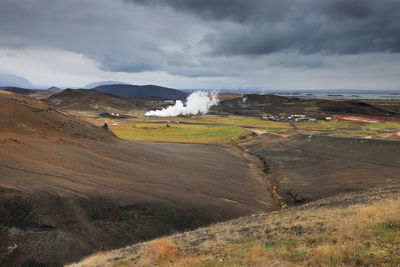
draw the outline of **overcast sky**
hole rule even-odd
[[[14,74],[28,79],[37,85],[82,86],[93,81],[114,80],[136,84],[155,84],[177,88],[263,88],[276,90],[281,89],[400,89],[400,0],[158,0],[0,0],[0,73]]]

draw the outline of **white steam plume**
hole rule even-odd
[[[211,92],[201,91],[197,91],[192,93],[187,97],[186,104],[179,100],[176,101],[175,105],[167,107],[161,110],[157,110],[149,111],[144,114],[146,116],[171,117],[182,115],[189,115],[206,114],[211,106],[218,105],[219,101],[218,97],[218,93],[215,91]]]

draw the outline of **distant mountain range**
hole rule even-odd
[[[187,93],[191,93],[198,90],[207,91],[217,91],[220,93],[224,93],[247,94],[267,94],[290,95],[296,95],[308,93],[315,94],[374,94],[400,94],[400,89],[396,90],[396,89],[391,90],[385,89],[380,90],[364,89],[308,89],[300,90],[302,89],[294,90],[278,90],[270,88],[263,89],[261,88],[238,88],[228,89],[223,88],[219,89],[182,89],[180,90]]]
[[[0,73],[0,87],[13,87],[28,88],[32,88],[36,89],[38,87],[31,83],[26,79],[16,75],[6,74]]]
[[[92,89],[96,87],[104,85],[108,85],[123,84],[127,85],[130,83],[126,83],[117,81],[101,81],[99,82],[92,82],[83,87],[83,89]]]
[[[178,90],[154,85],[150,85],[140,86],[136,85],[116,84],[106,85],[98,86],[93,89],[65,89],[69,92],[74,91],[78,92],[82,92],[82,90],[94,90],[98,92],[119,97],[130,98],[153,99],[173,99],[171,100],[186,99],[188,94]],[[44,94],[48,96],[55,93],[63,91],[56,87],[51,87],[46,90],[39,90],[16,87],[12,87],[8,86],[2,87],[0,85],[0,90],[7,91],[19,94],[26,95],[30,95],[35,93],[39,93]]]
[[[145,85],[141,86],[137,85],[119,84],[113,84],[109,85],[100,85],[92,89],[107,94],[111,94],[123,97],[132,98],[152,98],[171,99],[175,100],[180,99],[186,99],[187,93],[174,89],[153,85]]]
[[[145,85],[141,86],[115,81],[102,81],[98,82],[92,82],[83,87],[85,89],[93,89],[99,92],[127,98],[146,98],[167,99],[171,99],[175,100],[180,99],[185,99],[189,95],[186,93],[175,89],[153,85]],[[31,83],[26,79],[16,75],[4,74],[0,73],[0,90],[26,95],[29,95],[41,91],[58,92],[63,89],[53,86],[45,90]]]
[[[61,88],[54,86],[52,86],[47,89],[45,90],[50,91],[62,91],[62,89],[59,89]]]

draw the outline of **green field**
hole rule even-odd
[[[372,123],[363,127],[363,129],[368,130],[400,130],[400,123]]]
[[[286,134],[294,133],[300,131],[309,131],[316,132],[350,130],[363,130],[363,132],[357,132],[331,133],[332,136],[357,136],[361,137],[375,134],[373,130],[396,129],[400,129],[400,123],[390,123],[370,124],[363,126],[359,123],[342,121],[316,121],[296,122],[297,131],[294,130],[288,122],[275,122],[253,117],[237,116],[215,116],[208,115],[204,116],[182,117],[169,117],[165,118],[155,117],[141,117],[129,120],[123,122],[119,121],[117,125],[110,126],[110,129],[119,137],[123,139],[142,141],[175,142],[198,143],[206,143],[230,141],[238,137],[247,133],[246,127],[249,127],[267,132]],[[193,124],[183,124],[185,123],[195,123]]]
[[[351,122],[337,121],[323,121],[321,120],[317,121],[295,122],[296,127],[301,130],[312,131],[330,131],[345,130],[349,130],[349,129],[353,130],[360,129],[360,126],[356,125],[356,124]]]
[[[110,128],[119,138],[130,140],[145,141],[168,142],[202,143],[207,143],[229,141],[241,135],[245,135],[247,131],[239,127],[229,126],[197,125],[169,124],[168,128],[166,124],[152,123],[135,123],[133,124],[127,124],[111,126]]]
[[[204,115],[206,116],[186,117],[169,117],[165,118],[153,117],[135,119],[135,121],[146,122],[175,122],[175,121],[191,123],[218,124],[245,127],[254,127],[270,131],[289,131],[293,129],[288,122],[276,122],[254,117],[238,116],[218,116]],[[300,130],[309,131],[319,131],[342,130],[352,130],[361,129],[359,124],[353,122],[337,121],[319,121],[296,122],[295,124]]]
[[[146,122],[166,122],[170,121],[175,122],[175,121],[191,123],[214,124],[219,124],[239,126],[245,127],[246,126],[256,127],[263,128],[269,128],[290,129],[291,127],[289,123],[281,122],[275,122],[253,117],[237,116],[219,116],[203,115],[205,116],[181,117],[166,117],[162,118],[158,117],[148,117],[135,119],[135,121]]]

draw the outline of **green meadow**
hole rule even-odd
[[[109,128],[120,138],[130,140],[144,141],[173,142],[196,143],[208,143],[228,141],[238,137],[238,136],[246,134],[246,130],[239,127],[229,126],[199,125],[171,124],[157,123],[136,123],[132,124],[126,124],[113,126]]]

